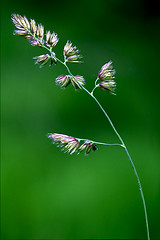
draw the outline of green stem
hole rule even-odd
[[[114,143],[112,144],[99,142],[87,139],[79,138],[79,140],[85,141],[89,141],[94,143],[98,145],[112,146],[121,146],[122,148],[122,145],[120,144]]]
[[[92,90],[90,94],[93,95],[94,91],[99,85],[98,84],[96,85],[95,86]]]
[[[143,192],[140,180],[138,176],[138,174],[134,164],[126,147],[124,147],[126,153],[129,159],[132,166],[134,172],[137,179],[137,180],[139,187],[140,192],[143,204],[144,209],[145,217],[147,232],[147,239],[150,240],[149,227],[148,221],[147,212],[145,201]]]
[[[106,112],[100,103],[97,99],[93,94],[88,92],[88,90],[83,87],[84,90],[88,93],[89,93],[89,94],[96,102],[99,106],[100,108],[101,109],[108,120],[111,126],[118,137],[123,146],[125,146],[125,145],[122,139],[118,133],[111,120]]]

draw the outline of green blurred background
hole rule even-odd
[[[112,59],[116,72],[116,79],[117,83],[116,96],[108,94],[101,90],[96,90],[95,94],[107,111],[125,142],[135,163],[143,187],[148,213],[151,239],[160,239],[160,136],[159,100],[160,78],[159,70],[160,18],[156,1],[149,2],[144,0],[129,1],[125,0],[71,1],[2,1],[1,3],[1,45],[2,129],[2,208],[1,214],[2,220],[2,239],[146,239],[146,231],[143,207],[137,183],[130,164],[124,151],[118,147],[107,147],[99,146],[99,150],[86,157],[82,154],[70,156],[61,152],[46,136],[48,132],[55,132],[112,143],[118,140],[106,119],[93,100],[84,91],[75,91],[71,86],[64,90],[55,85],[55,78],[61,74],[66,74],[65,69],[60,65],[40,69],[31,58],[46,52],[42,49],[33,47],[25,39],[12,35],[14,28],[10,19],[12,13],[17,13],[35,19],[37,23],[42,23],[46,29],[57,32],[60,40],[54,51],[61,60],[63,47],[67,40],[71,40],[82,52],[84,64],[70,64],[70,68],[73,74],[83,75],[86,80],[86,88],[92,90],[99,69],[108,61]]]

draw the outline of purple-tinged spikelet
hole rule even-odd
[[[55,46],[58,42],[57,33],[56,35],[53,31],[52,35],[49,30],[46,34],[46,40],[44,40],[44,28],[42,24],[38,24],[38,27],[36,24],[35,20],[33,19],[29,22],[27,18],[24,16],[23,18],[21,15],[17,14],[13,14],[12,17],[12,19],[13,23],[18,30],[15,30],[14,33],[16,35],[24,36],[25,38],[29,40],[30,44],[33,46],[37,46],[41,47],[46,44],[47,46],[51,48]],[[52,61],[53,59],[52,63],[57,61],[56,60],[53,56]]]
[[[56,33],[53,32],[51,35],[50,31],[47,31],[46,36],[46,45],[50,47],[55,47],[59,40]]]
[[[103,81],[99,83],[99,86],[102,90],[112,93],[113,95],[116,87],[116,83],[113,81],[111,81],[107,82]]]
[[[29,41],[32,46],[41,46],[43,44],[39,43],[41,42],[35,39]]]
[[[49,54],[42,54],[44,55],[37,56],[32,59],[36,59],[35,65],[36,64],[40,64],[40,68],[41,67],[46,64],[47,64],[50,58]]]
[[[55,134],[50,134],[49,133],[48,138],[53,139],[53,144],[56,143],[58,147],[62,147],[62,150],[71,154],[75,152],[79,146],[80,142],[79,140],[73,137],[67,135],[54,133]]]
[[[89,154],[91,150],[96,151],[97,149],[97,148],[96,144],[88,140],[87,140],[79,147],[78,154],[82,152],[84,150],[85,150],[85,154],[88,155]]]
[[[13,23],[16,27],[19,30],[15,30],[14,33],[16,35],[25,36],[25,38],[28,34],[30,30],[30,25],[27,18],[24,16],[23,18],[21,15],[17,14],[13,14],[11,18]]]
[[[43,28],[42,24],[38,24],[37,31],[37,35],[40,40],[43,40],[44,34],[44,26]]]
[[[23,19],[25,23],[26,27],[26,29],[30,30],[30,24],[27,18],[24,16]]]
[[[31,31],[33,35],[35,35],[37,28],[36,23],[34,19],[31,19],[30,26]]]
[[[71,82],[71,76],[69,75],[60,75],[60,76],[56,78],[56,84],[61,86],[62,88],[66,88]]]
[[[83,76],[81,76],[77,75],[73,77],[74,76],[68,75],[60,75],[60,76],[56,78],[56,84],[62,86],[60,87],[65,88],[71,83],[74,88],[77,89],[81,89],[81,86],[85,84],[85,80],[84,80]]]
[[[101,70],[99,71],[98,76],[99,80],[101,80],[100,84],[99,82],[99,87],[104,90],[110,93],[114,94],[114,91],[116,87],[116,82],[114,80],[115,71],[112,66],[112,62],[110,60],[109,62],[102,66]]]
[[[31,20],[30,24],[28,20],[25,16],[23,18],[21,15],[17,14],[13,14],[11,20],[12,18],[12,21],[16,28],[18,28],[18,30],[16,30],[15,29],[14,34],[17,35],[23,36],[28,39],[31,44],[31,45],[36,46],[41,46],[41,43],[38,41],[42,39],[35,39],[35,36],[37,28],[35,21],[36,20],[31,19]]]
[[[76,46],[73,47],[71,42],[67,41],[66,45],[64,47],[64,53],[63,51],[65,62],[69,62],[78,63],[80,62],[79,59],[80,58],[82,57],[79,55],[78,56],[79,51]]]
[[[75,75],[77,76],[75,76],[71,78],[71,82],[74,88],[77,89],[81,89],[81,85],[84,85],[85,84],[85,80],[84,80],[83,76]]]
[[[25,36],[29,35],[28,34],[28,31],[22,30],[15,30],[14,33],[14,35]]]
[[[109,81],[113,79],[115,74],[115,71],[112,66],[112,62],[110,60],[109,62],[102,66],[102,67],[98,75],[99,79],[102,81]]]
[[[20,30],[30,30],[30,25],[26,17],[23,18],[21,15],[17,14],[13,14],[11,17],[13,23],[16,27],[17,28]]]
[[[49,134],[48,137],[49,138],[53,140],[53,144],[57,144],[58,147],[62,147],[62,150],[71,154],[75,152],[77,152],[79,154],[84,150],[85,150],[85,154],[88,155],[92,149],[93,151],[97,150],[97,147],[95,143],[88,140],[83,140],[66,135],[62,134],[54,133],[53,134]],[[80,141],[84,141],[84,142],[80,147]]]

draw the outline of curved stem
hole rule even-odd
[[[95,87],[97,84],[98,79],[99,80],[98,76],[97,79],[95,81]]]
[[[90,94],[90,96],[94,99],[101,109],[108,120],[111,126],[118,137],[123,146],[125,146],[125,145],[121,137],[117,131],[111,120],[106,112],[100,103],[94,95],[88,92],[88,90],[83,87],[83,88],[86,92]]]
[[[124,147],[126,153],[129,159],[133,169],[135,176],[136,176],[139,187],[140,192],[143,203],[144,210],[145,216],[146,225],[147,231],[147,239],[150,240],[149,229],[148,221],[147,212],[145,201],[143,192],[141,184],[137,171],[133,162],[128,151],[126,147]]]
[[[90,94],[93,95],[93,94],[95,90],[99,85],[98,84],[96,85],[95,86],[92,90]]]

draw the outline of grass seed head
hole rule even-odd
[[[45,66],[43,65],[47,64],[50,59],[50,55],[48,54],[42,54],[44,55],[37,56],[32,59],[36,59],[35,65],[36,64],[40,64],[40,67]]]
[[[103,90],[108,92],[114,94],[115,88],[116,88],[116,84],[115,81],[111,81],[107,82],[103,81],[99,83],[99,87]]]
[[[53,140],[53,144],[57,144],[58,147],[62,148],[62,151],[66,152],[71,154],[77,152],[79,154],[84,150],[85,150],[85,154],[88,155],[92,149],[93,151],[97,150],[97,147],[95,143],[90,141],[91,140],[84,140],[86,141],[76,138],[63,134],[53,133],[54,134],[49,134],[48,137],[49,138]],[[80,141],[84,141],[84,142],[80,147]]]
[[[72,43],[68,41],[67,42],[65,46],[64,45],[64,50],[63,55],[64,53],[65,62],[79,63],[80,62],[79,60],[81,57],[82,56],[78,54],[79,52],[79,51],[76,46],[72,46]]]

